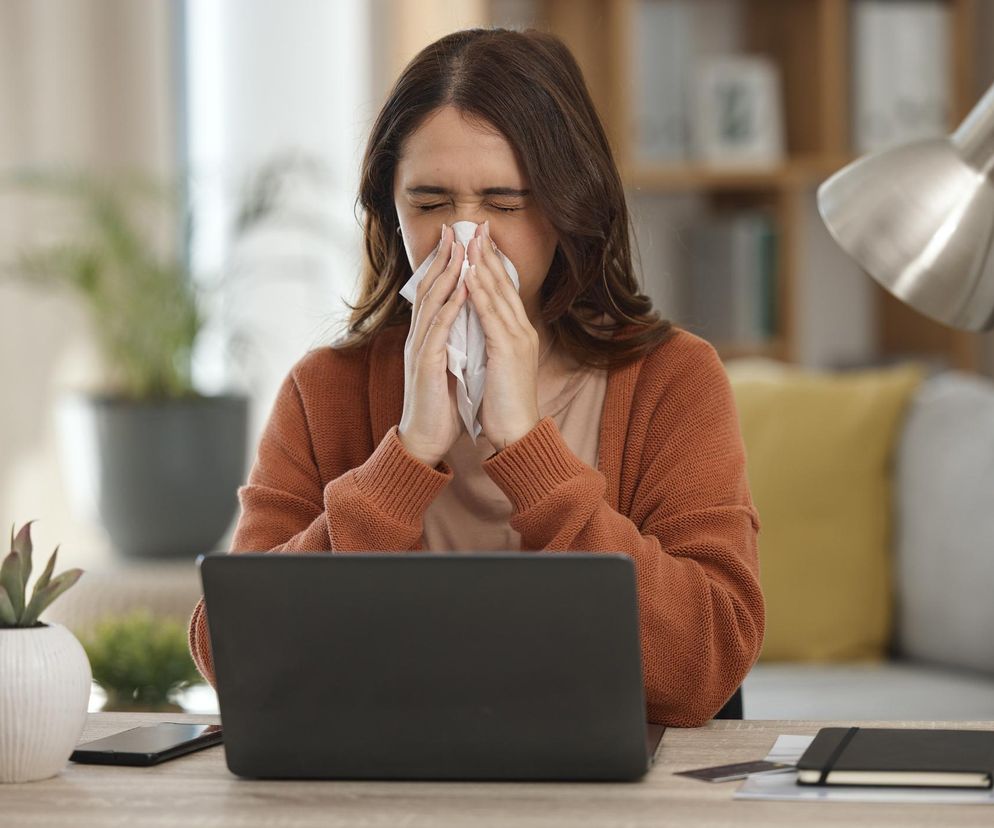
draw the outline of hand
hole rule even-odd
[[[406,450],[427,465],[436,466],[458,438],[462,425],[457,404],[455,379],[447,369],[446,344],[451,326],[467,297],[465,284],[456,287],[464,256],[464,249],[454,238],[454,230],[443,225],[439,248],[435,259],[417,288],[412,310],[411,325],[404,349],[405,371],[404,404],[398,435]]]
[[[478,226],[476,234],[466,248],[471,267],[467,274],[470,301],[480,317],[485,337],[487,356],[485,388],[480,410],[480,421],[484,434],[498,451],[527,434],[539,421],[537,384],[539,337],[529,320],[522,302],[497,253],[489,233],[489,222]]]

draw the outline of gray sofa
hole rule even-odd
[[[947,720],[994,720],[994,382],[972,375],[949,371],[932,374],[918,389],[905,417],[894,461],[894,508],[895,633],[889,660],[881,664],[827,664],[757,663],[743,685],[745,717],[750,719]]]

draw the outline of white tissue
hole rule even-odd
[[[459,412],[464,424],[474,443],[482,428],[477,416],[483,395],[487,358],[485,346],[485,337],[479,317],[467,297],[452,326],[447,342],[447,359],[448,369],[457,379],[457,402]],[[417,286],[430,267],[438,252],[438,245],[417,269],[401,289],[399,294],[413,303]],[[456,240],[462,244],[464,251],[468,242],[475,235],[477,224],[469,221],[459,221],[452,225]],[[508,258],[498,251],[499,256],[517,291],[521,289],[517,270]],[[463,283],[469,264],[465,255],[457,285]]]

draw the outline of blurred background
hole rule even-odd
[[[11,523],[37,518],[36,548],[61,544],[61,562],[87,572],[45,615],[84,636],[100,634],[102,663],[137,656],[156,619],[175,622],[172,655],[163,642],[159,693],[95,686],[94,704],[166,697],[190,710],[216,710],[214,694],[175,663],[199,589],[195,555],[228,549],[236,498],[281,379],[303,352],[333,340],[355,291],[362,253],[361,225],[354,210],[358,168],[367,131],[398,73],[418,50],[449,31],[474,26],[537,27],[562,36],[581,65],[627,186],[641,281],[663,316],[712,342],[726,363],[740,409],[753,493],[762,518],[761,552],[770,626],[762,660],[745,686],[749,718],[994,718],[990,540],[994,533],[994,339],[935,324],[889,298],[835,246],[818,218],[814,191],[827,176],[864,152],[949,132],[994,80],[994,3],[985,0],[71,0],[5,0],[0,6],[0,464],[0,513]]]

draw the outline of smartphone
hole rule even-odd
[[[220,743],[222,739],[221,725],[162,722],[156,724],[137,727],[79,745],[69,757],[71,761],[83,763],[149,766]]]

